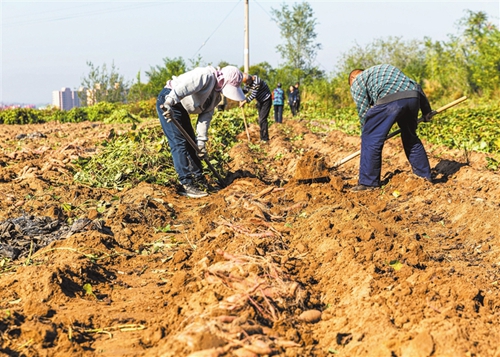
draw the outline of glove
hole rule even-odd
[[[164,117],[168,119],[173,119],[174,115],[172,107],[174,104],[175,106],[174,99],[168,96],[166,96],[165,99],[165,101],[163,105],[161,105],[161,109],[162,107]]]
[[[432,111],[430,112],[424,116],[423,121],[426,122],[430,122],[433,116],[434,116],[438,113],[436,111]]]
[[[198,155],[201,157],[205,156],[207,153],[206,146],[206,142],[204,141],[197,141],[197,145],[199,150]]]

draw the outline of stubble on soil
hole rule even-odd
[[[437,181],[432,184],[413,175],[397,138],[386,143],[383,155],[383,187],[374,191],[355,193],[348,190],[357,183],[357,158],[332,171],[334,163],[359,149],[359,138],[336,132],[314,135],[300,119],[270,126],[270,143],[257,145],[258,127],[249,125],[253,144],[249,145],[244,132],[230,154],[233,160],[227,171],[229,186],[203,199],[190,199],[179,195],[174,188],[144,183],[123,191],[88,188],[72,181],[71,162],[80,156],[92,155],[109,132],[124,133],[128,126],[93,123],[4,126],[0,127],[0,237],[3,246],[14,233],[5,222],[21,217],[57,220],[65,230],[42,249],[36,249],[47,236],[28,237],[14,270],[3,269],[0,278],[0,352],[12,356],[383,356],[500,356],[500,324],[499,175],[484,169],[486,162],[484,155],[425,145]],[[43,133],[16,140],[16,136],[21,134]],[[65,211],[65,202],[74,209]],[[64,224],[79,221],[82,225]]]

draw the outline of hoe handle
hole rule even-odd
[[[439,108],[435,111],[436,113],[436,114],[448,109],[464,101],[469,97],[466,96],[464,96],[450,103]]]
[[[191,137],[177,120],[169,118],[164,115],[167,122],[172,122],[182,134],[186,140],[192,147],[195,150],[199,157],[203,159],[209,168],[211,170],[218,180],[218,184],[222,187],[226,187],[224,180],[213,166],[210,161],[207,155],[202,152],[194,141]],[[163,110],[163,106],[159,107]]]
[[[246,119],[245,112],[242,106],[241,109],[242,113],[245,129],[247,136],[248,142],[252,141],[250,139],[250,137],[249,132]]]

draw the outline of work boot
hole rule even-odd
[[[351,189],[352,192],[370,191],[377,189],[379,187],[375,186],[368,186],[360,184],[357,185],[352,188]]]
[[[199,189],[193,184],[186,184],[182,186],[183,188],[183,192],[181,192],[182,195],[193,198],[199,198],[203,197],[208,196],[208,193]]]

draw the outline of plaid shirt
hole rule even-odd
[[[414,81],[406,76],[398,69],[392,65],[384,64],[371,67],[365,70],[356,77],[351,86],[351,94],[358,110],[361,126],[363,126],[365,121],[365,116],[368,110],[380,99],[387,95],[399,92],[415,90],[418,91],[425,97],[421,87]]]

